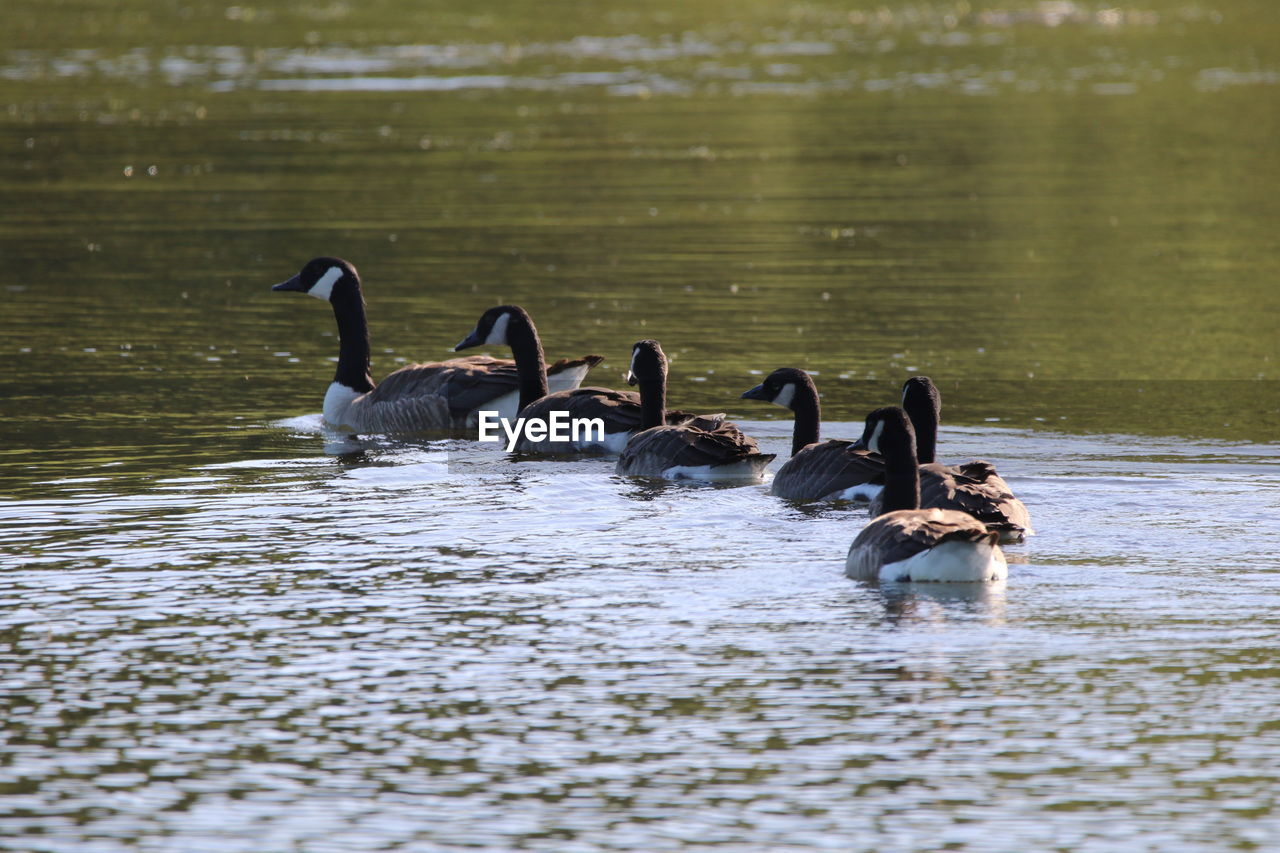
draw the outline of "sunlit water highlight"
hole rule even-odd
[[[946,458],[991,457],[1032,509],[1039,536],[1010,550],[1008,584],[977,588],[867,587],[842,577],[843,554],[865,515],[853,506],[791,507],[759,485],[732,489],[641,484],[613,477],[611,460],[526,460],[464,442],[363,442],[356,452],[210,464],[118,494],[109,473],[48,483],[48,500],[3,503],[5,549],[27,555],[7,572],[5,693],[9,699],[5,826],[33,850],[199,849],[431,845],[435,848],[664,850],[717,841],[734,849],[847,849],[846,839],[873,834],[882,850],[960,843],[982,849],[1113,848],[1130,844],[1211,845],[1228,832],[1241,841],[1274,837],[1270,813],[1280,752],[1271,721],[1280,693],[1271,659],[1278,629],[1274,549],[1262,538],[1233,535],[1274,519],[1280,487],[1280,451],[1270,446],[947,427],[940,438]],[[787,422],[744,422],[768,450],[786,454]],[[266,428],[322,441],[314,415]],[[829,434],[854,434],[855,424],[830,424]]]
[[[1272,849],[1280,846],[1277,630],[1280,249],[1275,242],[1280,18],[1256,0],[1151,0],[1140,5],[1039,0],[789,4],[711,0],[522,4],[179,4],[147,0],[92,4],[6,0],[0,35],[0,557],[0,714],[0,847],[22,851],[425,850],[997,850]],[[990,457],[1030,505],[1039,536],[1013,549],[1008,583],[975,589],[873,588],[843,578],[843,556],[864,518],[852,507],[789,507],[756,486],[729,490],[618,481],[608,460],[523,461],[466,442],[354,441],[321,435],[316,416],[337,344],[327,308],[266,291],[320,253],[351,259],[366,281],[376,377],[410,361],[441,358],[492,304],[526,305],[553,357],[598,352],[611,358],[590,381],[616,386],[632,341],[656,336],[672,356],[672,404],[730,414],[784,455],[789,423],[737,396],[779,365],[810,369],[822,393],[827,436],[854,436],[867,409],[893,400],[905,376],[927,372],[944,391],[943,458]]]
[[[1174,78],[1204,92],[1235,86],[1270,86],[1280,82],[1280,69],[1248,65],[1190,68],[1178,57],[1134,61],[1124,48],[1104,41],[1116,35],[1138,39],[1220,28],[1224,18],[1217,9],[1189,3],[1161,11],[1134,7],[1098,7],[1076,2],[1045,2],[984,9],[948,3],[847,10],[816,5],[795,11],[787,26],[761,26],[750,19],[704,23],[701,29],[648,34],[584,35],[543,41],[520,33],[509,40],[351,45],[318,44],[314,31],[307,45],[293,48],[224,44],[46,50],[23,47],[0,59],[0,78],[14,81],[93,80],[205,87],[217,93],[237,90],[288,91],[447,92],[474,90],[565,91],[587,86],[620,96],[714,94],[815,96],[827,93],[932,90],[968,95],[1056,92],[1127,96]],[[1083,31],[1101,41],[1080,62],[1064,67],[1054,52],[1042,57],[1019,44],[1065,28]],[[918,56],[938,52],[922,67]]]

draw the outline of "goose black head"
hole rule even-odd
[[[331,257],[317,257],[307,262],[301,270],[291,278],[272,287],[272,291],[290,291],[301,292],[320,299],[333,302],[335,297],[360,295],[361,291],[357,272],[353,265],[342,259]]]
[[[940,413],[941,405],[939,390],[927,376],[916,376],[908,379],[904,382],[902,390],[902,407],[909,412],[918,407],[924,410],[931,410],[936,418]]]
[[[763,382],[741,394],[741,399],[753,399],[776,404],[785,408],[791,408],[798,388],[813,384],[806,372],[797,368],[779,368],[771,373]]]
[[[906,413],[901,407],[890,406],[877,409],[868,414],[865,423],[863,435],[854,445],[855,449],[866,449],[886,457],[908,453],[913,461],[916,454],[914,429]]]
[[[494,346],[510,346],[509,331],[513,318],[528,318],[527,313],[519,306],[505,305],[491,308],[485,311],[470,334],[454,347],[454,351],[485,345]]]
[[[630,366],[626,379],[629,385],[634,386],[641,382],[665,381],[668,360],[657,340],[645,339],[634,344]]]

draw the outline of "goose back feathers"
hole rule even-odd
[[[666,423],[665,398],[667,359],[657,341],[645,340],[634,345],[628,383],[641,387],[642,429],[629,440],[615,467],[617,474],[667,479],[689,479],[709,481],[759,480],[774,455],[760,453],[757,443],[732,424],[718,419],[695,419],[674,425]]]
[[[905,411],[898,407],[887,407],[870,413],[860,442],[885,459],[885,486],[880,500],[887,512],[876,517],[856,535],[846,558],[846,574],[858,580],[888,582],[982,582],[1007,577],[1007,563],[997,543],[1000,534],[988,530],[982,522],[959,510],[934,508],[920,509],[917,453],[913,429]]]
[[[1000,579],[1007,575],[1007,567],[996,543],[997,536],[975,519],[957,511],[933,508],[896,511],[880,515],[861,530],[851,546],[846,561],[846,573],[852,578],[868,581],[893,582],[976,582]]]
[[[824,442],[809,445],[788,460],[775,476],[771,488],[771,493],[782,498],[795,501],[843,500],[866,502],[878,497],[883,487],[884,469],[882,460],[873,454],[858,448],[853,440],[831,439]]]
[[[510,361],[482,355],[431,363],[409,365],[394,372],[366,394],[353,399],[345,414],[325,408],[325,420],[335,425],[345,424],[356,433],[407,433],[434,429],[473,430],[478,426],[478,411],[498,411],[502,417],[513,418],[517,415],[519,378],[515,365]],[[557,361],[553,366],[557,383],[578,383],[589,369],[604,360],[598,356],[588,356],[582,359]]]
[[[774,455],[760,453],[756,441],[744,435],[733,423],[724,422],[712,430],[686,424],[661,426],[636,433],[625,447],[616,467],[618,474],[676,480],[684,479],[710,481],[759,480]]]
[[[960,510],[982,521],[989,530],[998,532],[1002,543],[1019,542],[1034,533],[1025,504],[1013,495],[1011,489],[990,463],[984,460],[975,460],[955,466],[945,466],[937,462],[919,465],[921,506]],[[883,507],[878,497],[871,500],[870,513],[875,516]]]
[[[961,510],[981,520],[992,530],[999,532],[1001,541],[1005,543],[1020,542],[1033,533],[1028,510],[1023,502],[1018,499],[990,462],[983,460],[975,460],[955,466],[946,466],[935,461],[936,438],[940,417],[941,400],[938,390],[928,377],[918,376],[907,380],[903,387],[903,408],[909,415],[917,440],[921,506]],[[881,505],[873,499],[870,510],[874,516],[881,511]]]

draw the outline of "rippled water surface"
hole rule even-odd
[[[0,30],[0,436],[0,706],[0,848],[29,851],[244,850],[1267,850],[1280,845],[1280,620],[1277,180],[1280,21],[1263,2],[782,4],[763,2],[472,4],[75,4],[13,0]],[[364,276],[377,377],[408,361],[440,358],[493,303],[529,307],[552,357],[603,353],[594,381],[617,386],[632,341],[656,336],[672,356],[671,404],[731,414],[772,452],[787,453],[790,422],[737,396],[778,365],[807,367],[823,392],[827,436],[847,436],[912,373],[932,375],[944,393],[943,458],[990,457],[1031,508],[1038,536],[1011,548],[1008,583],[973,589],[861,586],[842,577],[843,556],[864,517],[855,507],[792,507],[758,487],[664,487],[615,479],[609,460],[523,460],[462,440],[326,439],[316,414],[337,350],[332,318],[322,304],[267,290],[317,253],[349,257]]]
[[[975,589],[865,588],[842,578],[842,556],[862,517],[850,508],[803,510],[781,504],[762,489],[653,488],[612,478],[608,461],[512,461],[497,452],[459,445],[380,445],[329,458],[309,453],[311,419],[299,419],[272,441],[279,457],[197,466],[177,477],[94,477],[46,484],[48,498],[4,502],[7,548],[27,555],[6,572],[7,830],[33,833],[29,849],[68,849],[94,838],[99,848],[382,849],[400,844],[505,849],[672,849],[716,843],[759,849],[1112,848],[1247,845],[1275,837],[1278,590],[1273,542],[1247,532],[1274,523],[1280,474],[1276,447],[981,429],[945,430],[942,443],[957,458],[995,449],[1042,534],[1014,548],[1008,585]],[[778,422],[747,422],[773,451],[786,452],[787,430]]]

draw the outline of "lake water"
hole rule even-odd
[[[1262,2],[799,4],[713,2],[424,8],[406,3],[201,7],[134,0],[104,10],[13,0],[0,36],[0,347],[9,368],[0,375],[0,704],[0,848],[31,851],[216,850],[1116,850],[1271,849],[1280,843],[1280,545],[1280,344],[1278,20]],[[825,435],[848,436],[913,373],[930,374],[944,392],[943,458],[990,457],[1030,507],[1039,536],[1010,549],[1010,580],[983,589],[874,588],[844,579],[843,556],[864,517],[849,507],[794,508],[752,488],[655,487],[616,479],[607,460],[529,461],[462,441],[326,443],[316,414],[337,353],[333,320],[324,305],[268,289],[317,253],[350,258],[366,281],[376,377],[408,361],[441,358],[491,304],[516,301],[531,310],[551,356],[606,354],[592,381],[617,387],[633,340],[656,336],[673,357],[671,404],[731,414],[770,451],[786,454],[790,421],[737,395],[778,365],[811,369],[824,396]]]

